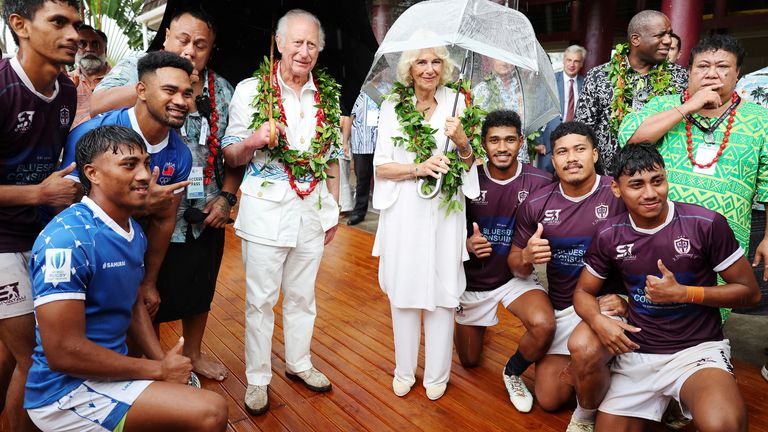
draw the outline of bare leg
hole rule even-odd
[[[603,412],[598,412],[595,428],[595,432],[613,432],[617,431],[628,432],[644,432],[646,429],[648,421],[640,418],[619,416],[605,413]]]
[[[521,338],[517,349],[527,361],[534,362],[540,360],[546,353],[549,348],[555,333],[555,321],[553,308],[546,292],[539,290],[533,290],[524,294],[509,305],[507,309],[520,319],[527,331]]]
[[[6,414],[12,431],[38,431],[23,408],[24,388],[28,372],[32,362],[31,358],[35,342],[35,323],[33,313],[0,320],[0,338],[11,353],[17,363],[9,384],[6,399]]]
[[[610,385],[610,370],[608,363],[614,356],[604,347],[590,327],[585,322],[578,324],[568,341],[568,348],[571,354],[571,373],[579,404],[583,409],[597,409],[607,392]]]
[[[6,396],[12,376],[16,366],[16,362],[12,354],[5,344],[0,341],[0,413],[5,408],[6,400]]]
[[[184,347],[184,355],[190,358],[192,362],[194,372],[198,373],[207,378],[219,381],[224,380],[228,375],[228,369],[215,357],[201,351],[201,345],[206,326],[208,316],[208,312],[205,312],[182,319],[183,333],[185,342]]]
[[[687,379],[683,385],[680,392],[681,401],[688,407],[692,414],[697,429],[702,432],[747,432],[747,414],[745,404],[735,379],[732,375],[720,369],[714,368],[707,368],[697,372]]]
[[[173,430],[180,430],[192,432],[213,432],[224,431],[227,425],[228,411],[227,403],[223,397],[211,391],[192,388],[184,385],[161,382],[154,382],[143,392],[128,411],[124,431],[159,432]]]
[[[471,368],[475,367],[479,364],[483,348],[483,343],[484,335],[486,331],[486,327],[482,326],[473,326],[456,324],[456,330],[454,338],[455,346],[458,356],[462,365],[466,368]]]
[[[570,398],[573,393],[573,387],[560,381],[559,377],[561,372],[568,364],[570,360],[569,356],[561,355],[545,355],[541,360],[536,363],[535,390],[536,398],[542,408],[546,411],[555,411],[561,408]]]

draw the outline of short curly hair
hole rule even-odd
[[[455,67],[449,56],[448,49],[444,46],[439,46],[425,49],[404,51],[401,55],[397,65],[396,73],[398,81],[406,85],[413,85],[413,79],[410,72],[411,67],[418,57],[421,52],[425,50],[433,50],[438,59],[443,60],[443,66],[440,79],[440,84],[443,85],[449,82],[452,78]]]
[[[168,67],[180,69],[191,75],[193,70],[193,66],[190,60],[187,59],[169,51],[152,51],[143,56],[138,62],[137,67],[139,80],[142,80],[145,75],[149,73],[153,73],[158,69]]]

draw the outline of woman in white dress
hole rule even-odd
[[[456,93],[443,85],[451,78],[453,69],[444,47],[403,53],[398,68],[398,81],[413,88],[414,98],[397,97],[382,102],[379,121],[379,131],[374,158],[376,188],[373,195],[373,206],[381,211],[373,254],[380,257],[379,282],[390,301],[393,323],[396,367],[394,372],[393,389],[396,395],[405,396],[415,382],[422,317],[424,321],[425,341],[425,368],[423,384],[430,399],[435,401],[444,394],[450,375],[454,313],[466,284],[462,262],[468,258],[465,245],[467,235],[463,205],[465,196],[472,198],[480,194],[472,149],[459,120],[452,112]],[[397,103],[414,104],[416,111],[423,114],[423,122],[437,131],[433,134],[438,148],[442,148],[447,135],[451,140],[449,151],[459,153],[452,163],[464,163],[470,172],[462,171],[463,184],[453,198],[460,202],[463,210],[449,211],[440,206],[443,196],[430,200],[417,196],[417,179],[447,173],[451,160],[435,149],[431,158],[416,164],[416,154],[393,142],[394,136],[414,140],[404,131],[395,109]]]

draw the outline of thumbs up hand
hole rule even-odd
[[[473,223],[473,233],[467,240],[467,250],[477,256],[477,258],[486,258],[490,256],[492,251],[492,245],[488,241],[481,233],[477,223]]]
[[[538,222],[537,230],[529,239],[526,246],[522,251],[522,259],[525,264],[540,264],[549,262],[551,259],[551,249],[548,240],[541,238],[544,229],[542,224]]]
[[[646,286],[645,290],[646,298],[655,303],[680,303],[685,302],[686,296],[686,289],[678,283],[674,275],[663,263],[659,258],[657,265],[661,273],[662,277],[660,278],[654,275],[647,275],[646,280]]]
[[[48,205],[52,207],[63,207],[72,204],[77,198],[80,192],[80,184],[65,177],[72,173],[75,168],[75,162],[59,171],[53,173],[44,180],[38,186],[38,196],[37,203],[43,205]]]
[[[182,336],[176,345],[167,352],[161,363],[162,377],[162,381],[177,383],[182,384],[187,384],[192,368],[192,364],[190,359],[182,354],[183,350],[184,339]]]

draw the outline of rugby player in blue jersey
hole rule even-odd
[[[186,385],[192,366],[190,359],[182,355],[183,338],[160,359],[127,357],[126,339],[128,335],[147,352],[161,351],[146,308],[137,295],[144,273],[144,257],[147,241],[141,228],[131,216],[146,204],[152,178],[149,158],[143,138],[131,129],[120,126],[103,126],[86,133],[78,143],[76,159],[80,179],[87,196],[57,215],[39,235],[32,249],[30,267],[36,322],[36,343],[26,387],[25,406],[35,424],[43,431],[223,431],[226,427],[228,409],[224,398],[211,391],[196,389]]]

